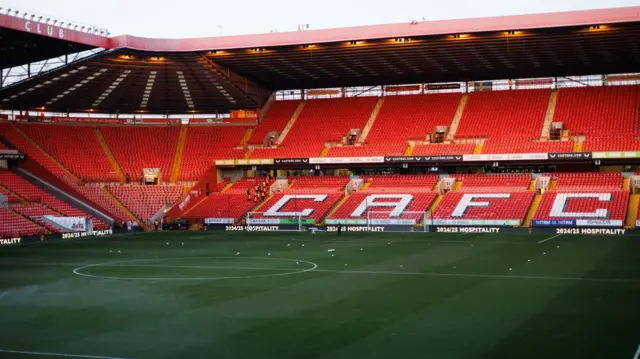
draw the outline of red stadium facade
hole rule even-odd
[[[0,83],[0,238],[70,235],[65,223],[91,223],[83,235],[113,230],[154,229],[159,223],[174,224],[174,228],[285,228],[299,230],[312,226],[347,225],[352,230],[405,230],[409,231],[477,227],[489,232],[506,228],[573,227],[577,229],[635,229],[640,192],[640,58],[635,45],[640,41],[640,7],[399,24],[254,35],[183,39],[151,39],[83,31],[69,24],[35,21],[33,17],[0,14],[3,39],[13,50],[1,52]],[[56,58],[58,67],[45,66]]]

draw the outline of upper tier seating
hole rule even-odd
[[[455,180],[463,182],[459,190],[459,191],[466,192],[500,192],[507,191],[511,192],[518,191],[527,191],[532,179],[530,175],[526,174],[515,174],[511,175],[507,174],[458,174],[453,176],[457,179]]]
[[[251,144],[262,144],[266,135],[270,132],[274,131],[280,133],[283,131],[286,125],[295,112],[301,101],[293,100],[295,101],[277,101],[273,102],[262,122],[255,128],[251,137],[248,143]]]
[[[152,127],[140,126],[118,127],[105,127],[100,128],[115,158],[124,174],[129,174],[132,182],[137,183],[142,176],[142,172],[144,168],[160,168],[160,173],[162,179],[169,180],[171,173],[179,134],[180,126],[156,126]]]
[[[531,140],[539,138],[542,128],[550,95],[550,90],[521,90],[517,91],[474,92],[470,94],[455,136],[459,138],[525,138]]]
[[[166,204],[171,204],[177,201],[183,192],[183,186],[168,186],[162,185],[158,186],[132,185],[126,185],[124,186],[112,186],[108,188],[116,198],[139,219],[146,222]]]
[[[590,136],[632,134],[637,131],[638,111],[640,91],[640,86],[607,86],[601,87],[566,88],[559,90],[554,118],[554,122],[562,122],[571,134],[586,135],[588,140]],[[607,149],[614,150],[612,147]]]
[[[365,141],[370,144],[392,142],[400,142],[405,143],[408,139],[424,140],[428,133],[433,132],[436,126],[450,126],[454,116],[461,97],[461,93],[446,93],[440,94],[393,96],[386,97],[374,124]]]
[[[372,156],[397,155],[395,156],[403,155],[407,146],[406,142],[402,141],[400,142],[393,142],[372,144],[360,146],[347,146],[331,147],[325,157],[351,157]]]
[[[586,152],[596,152],[619,151],[640,151],[640,142],[634,134],[618,134],[596,135],[587,135],[583,143],[582,150]]]
[[[14,128],[11,123],[4,122],[0,122],[0,134],[30,158],[38,163],[54,175],[69,185],[75,185],[76,183],[74,179],[61,167],[49,157],[36,147]]]
[[[44,234],[48,234],[44,228],[33,223],[19,215],[7,209],[0,208],[0,237],[3,238],[19,237]]]
[[[437,144],[433,144],[415,145],[412,155],[422,156],[427,155],[445,155],[468,154],[472,154],[476,145],[471,143],[453,144],[447,144],[439,143]]]
[[[362,129],[370,116],[377,100],[375,97],[354,97],[352,98],[324,99],[308,100],[300,115],[284,140],[282,148],[275,149],[267,148],[259,148],[254,150],[251,155],[252,158],[284,158],[307,157],[317,157],[322,151],[325,142],[340,142],[352,128]]]
[[[472,194],[471,191],[464,192],[456,191],[451,191],[445,194],[441,201],[438,205],[433,214],[433,220],[496,220],[500,221],[511,220],[516,220],[521,224],[524,218],[534,196],[534,192],[528,191],[513,192],[507,189],[502,191],[496,189],[493,194],[482,191],[472,192],[490,195],[506,194],[509,198],[475,198],[472,202],[485,202],[489,203],[489,207],[483,207],[471,206],[467,207],[465,212],[460,215],[454,216],[454,211],[465,194]]]
[[[40,125],[24,125],[19,125],[20,129],[35,141],[46,151],[84,182],[118,182],[119,178],[109,162],[94,133],[93,128],[82,126]]]
[[[602,198],[586,197],[588,198],[572,198],[564,203],[563,212],[568,213],[574,213],[577,215],[552,216],[551,212],[558,195],[563,194],[563,191],[547,191],[543,194],[542,199],[533,220],[581,220],[585,219],[598,220],[617,220],[624,221],[628,203],[629,191],[615,190],[604,190],[600,191],[595,189],[587,191],[581,190],[564,191],[564,195],[568,192],[575,194],[583,193],[589,195],[599,194],[603,196]],[[604,216],[595,213],[603,209],[607,211]]]
[[[233,147],[239,146],[244,135],[248,128],[243,126],[190,126],[188,129],[180,170],[179,180],[183,181],[192,180],[198,180],[213,164],[215,159],[232,159],[243,158],[244,150],[234,150]],[[168,175],[163,177],[168,179]]]
[[[385,97],[375,122],[366,138],[366,146],[357,146],[335,147],[331,148],[326,156],[331,157],[368,156],[402,155],[407,147],[407,140],[426,140],[427,134],[432,133],[436,126],[449,126],[455,114],[461,96],[460,92],[443,94],[392,96]]]
[[[224,192],[211,194],[205,200],[184,216],[186,218],[204,219],[205,218],[221,218],[230,219],[234,222],[240,221],[243,216],[253,208],[261,203],[261,201],[254,201],[254,188],[255,184],[264,182],[265,177],[246,177],[239,180]],[[247,189],[251,189],[251,196],[249,201],[246,194]],[[273,182],[269,182],[267,187],[269,188]]]

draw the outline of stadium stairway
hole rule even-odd
[[[374,107],[368,120],[362,130],[358,139],[358,143],[364,143],[367,137],[377,118],[381,108],[384,102],[384,97],[379,97]]]
[[[483,145],[482,143],[479,143],[475,145],[473,152],[473,154],[480,154],[482,153]]]
[[[119,201],[115,195],[109,190],[107,186],[103,186],[103,190],[111,200],[129,216],[132,218],[135,218],[138,222],[141,228],[144,230],[144,223],[135,215],[123,204]]]
[[[551,127],[555,113],[556,103],[557,105],[558,91],[556,90],[552,90],[549,99],[549,101],[545,115],[543,126],[541,131],[540,140],[543,141],[549,140],[548,139]]]
[[[465,108],[468,101],[468,96],[470,96],[466,93],[461,96],[461,97],[453,119],[452,120],[445,143],[451,143],[456,133]]]
[[[72,173],[69,169],[64,166],[56,159],[47,152],[36,142],[17,126],[13,123],[11,123],[11,126],[29,142],[36,148],[42,152],[46,156],[55,163],[67,173],[70,177],[74,179],[76,183],[80,183],[80,181],[76,175]]]
[[[120,180],[121,185],[126,181],[124,175],[111,150],[102,133],[99,128],[95,128],[94,131],[95,135],[109,162],[113,168],[117,175]]]
[[[536,194],[533,199],[525,217],[522,227],[531,227],[531,224],[534,217],[541,202],[542,198],[542,194]]]
[[[242,140],[241,138],[240,146],[244,146],[243,147],[247,146],[247,145],[253,134],[254,129],[252,128],[248,128],[243,136]]]
[[[404,156],[411,156],[413,153],[415,146],[410,144],[409,144],[405,150],[404,152]]]
[[[321,152],[319,156],[320,157],[326,157],[330,149],[330,147],[324,147]]]
[[[573,147],[572,151],[575,152],[582,152],[583,142],[574,141]]]
[[[636,222],[638,217],[638,213],[640,201],[640,194],[631,194],[629,198],[629,202],[627,210],[627,213],[625,221],[625,228],[636,228]]]
[[[291,129],[292,128],[302,112],[303,109],[306,103],[306,101],[302,100],[299,104],[295,111],[286,125],[278,138],[278,142],[279,144],[283,142],[286,136]]]
[[[557,179],[552,177],[549,183],[548,190],[555,190],[557,186]]]
[[[188,128],[189,128],[188,124],[181,124],[179,135],[176,147],[176,150],[172,167],[172,172],[169,181],[174,184],[178,179],[180,174],[180,169],[182,161],[187,134]]]

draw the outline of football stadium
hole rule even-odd
[[[0,358],[77,358],[112,359],[183,358],[526,358],[637,359],[640,355],[640,100],[640,6],[456,20],[424,21],[318,30],[181,39],[112,36],[103,28],[82,26],[12,9],[0,9]]]

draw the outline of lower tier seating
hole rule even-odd
[[[618,190],[590,191],[575,191],[548,191],[543,194],[541,202],[534,216],[534,220],[611,220],[624,221],[628,203],[629,191]]]
[[[376,219],[402,219],[415,220],[415,223],[420,223],[424,217],[424,212],[426,212],[437,195],[435,192],[413,192],[407,187],[406,191],[378,193],[373,193],[359,192],[351,194],[328,219],[337,220]],[[408,212],[420,212],[418,213],[406,213]]]
[[[323,219],[334,206],[341,200],[344,195],[342,192],[330,192],[319,190],[314,191],[308,191],[304,193],[278,193],[269,198],[259,209],[260,212],[266,212],[270,210],[281,213],[281,215],[267,216],[262,214],[253,216],[253,218],[272,218],[276,219],[280,217],[289,219],[293,218],[297,218],[297,214],[306,211],[310,214],[303,216],[303,219],[312,219],[316,221]]]
[[[19,237],[44,234],[48,234],[44,228],[9,210],[10,209],[0,208],[0,237],[2,238]]]
[[[248,200],[246,194],[240,193],[229,193],[225,192],[212,194],[203,202],[196,206],[194,209],[184,216],[185,218],[198,219],[212,218],[225,219],[230,219],[233,223],[240,221],[241,218],[255,206],[260,203],[252,200]]]
[[[619,190],[622,188],[623,178],[621,174],[612,172],[600,172],[596,173],[553,173],[549,175],[552,179],[557,179],[556,186],[556,190],[574,190],[583,191],[587,190],[592,191],[605,189],[612,190]]]
[[[135,219],[125,212],[121,207],[116,204],[110,196],[106,194],[102,186],[78,186],[76,189],[82,194],[106,210],[116,218],[114,218],[117,222],[128,221],[134,221]]]
[[[469,191],[480,191],[484,192],[489,191],[502,191],[506,190],[511,191],[527,190],[531,182],[531,176],[527,174],[515,174],[511,175],[495,174],[462,174],[458,175],[453,175],[457,181],[463,182],[459,190],[464,192]]]
[[[466,221],[485,220],[502,221],[516,221],[521,224],[525,216],[535,193],[530,191],[515,192],[503,191],[505,192],[477,193],[452,191],[445,194],[443,198],[433,213],[433,220]]]
[[[181,195],[183,191],[183,186],[149,186],[129,185],[127,186],[112,186],[108,188],[116,198],[138,218],[143,221],[147,221],[165,205],[174,203]]]

